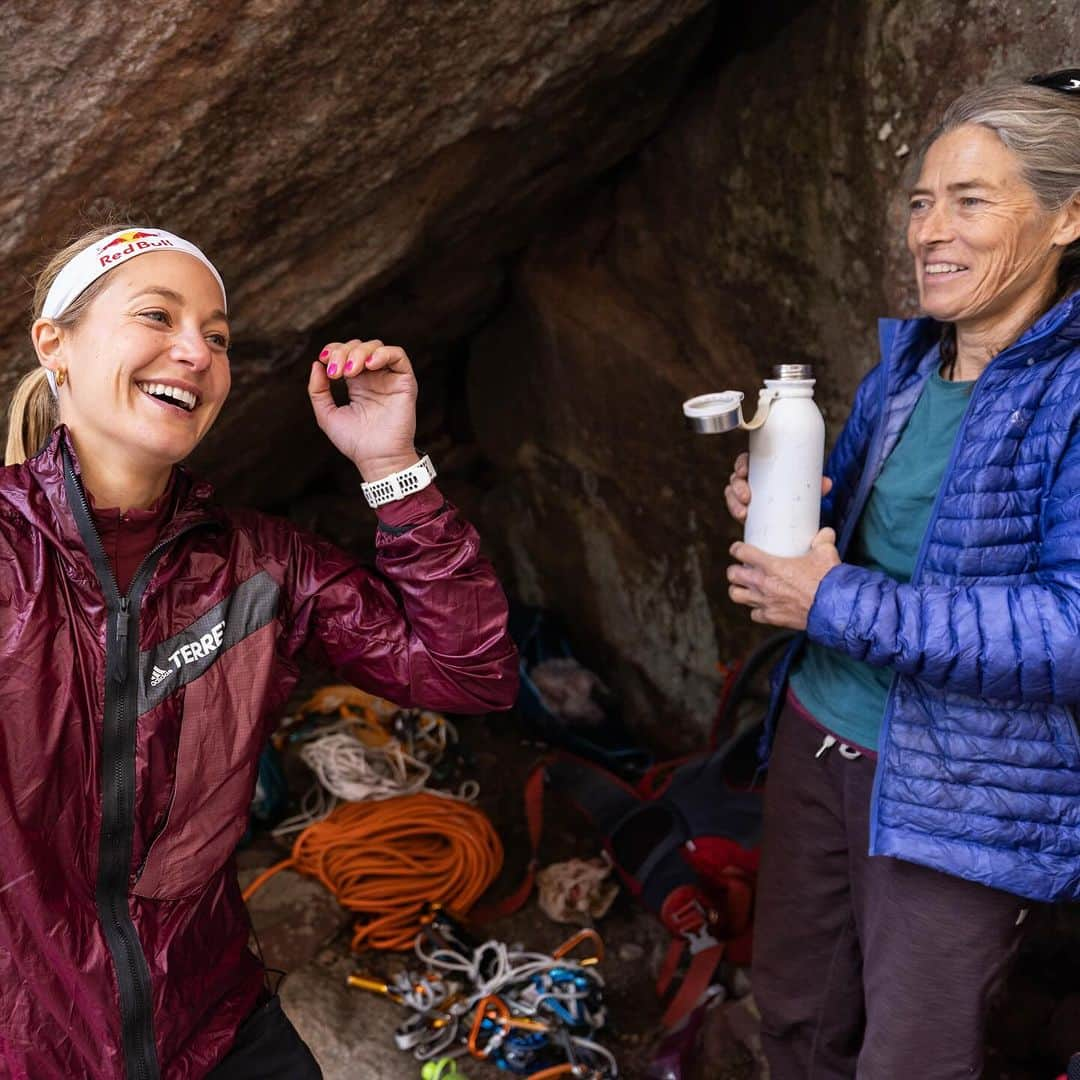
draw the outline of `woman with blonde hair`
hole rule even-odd
[[[414,450],[416,381],[404,350],[375,340],[329,343],[311,367],[308,390],[318,425],[364,477],[363,492],[379,516],[376,571],[281,520],[218,506],[210,489],[180,466],[216,420],[229,392],[229,326],[224,285],[214,265],[194,244],[161,229],[131,226],[91,231],[57,255],[39,280],[31,334],[39,365],[19,386],[10,413],[6,468],[0,470],[0,930],[0,1057],[7,1077],[68,1078],[297,1078],[320,1076],[317,1064],[264,985],[264,969],[248,948],[249,925],[231,857],[246,824],[261,747],[298,677],[298,659],[304,653],[361,687],[399,703],[463,712],[507,708],[516,696],[516,656],[506,632],[506,601],[473,531],[431,483],[435,469]],[[349,401],[338,407],[330,391],[335,380],[345,380]]]
[[[951,103],[919,162],[906,231],[924,318],[881,323],[882,361],[866,376],[828,463],[823,529],[807,556],[776,559],[744,543],[734,544],[729,593],[756,621],[802,630],[775,683],[787,691],[770,763],[755,944],[754,985],[773,1079],[854,1077],[941,1080],[981,1075],[989,1006],[1020,940],[1031,902],[1080,899],[1080,192],[1080,69],[974,89]],[[728,508],[741,521],[751,498],[743,458],[726,490]]]

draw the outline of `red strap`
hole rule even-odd
[[[645,799],[652,799],[658,797],[670,781],[675,770],[685,763],[702,756],[698,753],[692,753],[681,757],[657,763],[644,773],[637,783],[636,788],[639,795]]]
[[[729,664],[719,663],[718,668],[724,673],[724,681],[720,699],[711,727],[709,741],[709,749],[716,749],[719,739],[721,722],[726,718],[730,704],[730,700],[735,686],[744,665],[744,660]]]
[[[662,1025],[667,1029],[673,1029],[697,1006],[711,983],[713,975],[724,954],[724,943],[718,943],[693,955],[689,968],[675,996],[669,1004],[661,1020]]]
[[[663,1027],[670,1029],[676,1027],[699,1003],[711,982],[718,964],[725,954],[726,942],[717,940],[715,935],[718,929],[727,937],[742,934],[750,927],[753,894],[750,879],[737,868],[731,867],[724,877],[726,887],[725,904],[726,923],[716,924],[716,913],[707,908],[707,897],[694,886],[680,886],[669,894],[661,908],[661,918],[673,937],[661,969],[657,984],[658,995],[664,995],[674,978],[685,950],[689,944],[690,963],[675,995],[670,1002],[662,1020]]]
[[[526,782],[524,797],[526,815],[530,838],[532,861],[536,860],[541,839],[543,822],[543,792],[547,762],[543,761],[534,767]]]
[[[538,853],[543,823],[543,796],[546,764],[545,760],[534,767],[526,782],[524,797],[526,816],[531,846],[531,854],[524,880],[514,892],[499,903],[479,905],[470,912],[470,921],[485,922],[516,913],[526,902],[531,894],[539,866]]]
[[[738,867],[731,866],[724,869],[723,874],[725,889],[725,909],[726,921],[723,935],[728,938],[740,937],[750,926],[752,921],[754,898],[754,878]]]
[[[658,997],[664,997],[678,968],[681,957],[685,947],[685,940],[681,937],[673,936],[667,951],[657,979],[656,988]]]

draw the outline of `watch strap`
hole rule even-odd
[[[370,507],[375,508],[419,492],[431,484],[437,473],[429,457],[425,454],[418,462],[408,468],[389,475],[378,480],[362,484],[362,491]]]

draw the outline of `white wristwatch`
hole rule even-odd
[[[437,474],[429,456],[425,454],[416,464],[373,482],[362,484],[362,491],[370,507],[375,508],[418,492],[430,485]]]

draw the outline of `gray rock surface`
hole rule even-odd
[[[962,5],[877,1],[761,5],[725,27],[735,39],[758,45],[720,61],[679,103],[666,124],[607,187],[584,196],[573,213],[536,238],[515,268],[509,302],[471,342],[470,406],[480,446],[497,463],[501,479],[486,503],[485,535],[496,541],[518,594],[563,612],[577,639],[628,698],[629,715],[653,735],[688,744],[699,740],[716,706],[719,661],[738,657],[754,634],[746,613],[726,599],[727,548],[737,534],[724,509],[722,492],[742,438],[693,436],[682,426],[681,400],[693,394],[733,387],[751,396],[775,362],[813,363],[830,436],[837,436],[859,379],[876,362],[877,316],[913,313],[912,284],[903,237],[906,171],[944,105],[962,90],[1003,72],[1022,75],[1073,63],[1080,4],[1047,0],[1027,5],[978,0]]]
[[[282,986],[282,1005],[320,1063],[326,1080],[418,1080],[421,1065],[409,1055],[398,1050],[394,1041],[394,1032],[402,1017],[401,1010],[391,1002],[346,987],[345,977],[353,965],[341,959],[311,963],[293,972]]]
[[[743,651],[748,623],[725,599],[725,550],[734,533],[718,506],[737,440],[692,439],[682,428],[678,404],[687,394],[728,384],[750,392],[773,361],[813,361],[832,434],[844,419],[855,383],[874,361],[876,315],[911,310],[910,285],[902,240],[904,170],[947,99],[1000,71],[1025,73],[1069,62],[1080,8],[1076,0],[972,0],[961,7],[922,0],[786,0],[723,11],[711,0],[501,0],[402,5],[268,0],[132,8],[115,0],[91,0],[73,21],[67,3],[15,4],[0,28],[0,144],[6,151],[0,185],[6,227],[0,249],[0,388],[10,387],[29,363],[25,334],[28,273],[76,227],[79,214],[129,206],[200,241],[220,264],[230,289],[236,334],[233,397],[196,461],[228,498],[285,511],[349,544],[367,544],[371,519],[357,511],[357,479],[313,427],[303,389],[308,362],[325,340],[370,333],[407,344],[422,374],[420,444],[435,452],[447,491],[476,517],[516,593],[564,612],[591,660],[624,692],[633,721],[685,744],[698,738],[716,699],[716,662]]]
[[[79,215],[124,207],[193,238],[216,260],[229,287],[235,334],[233,399],[201,458],[231,495],[265,503],[295,496],[332,454],[311,423],[304,388],[308,366],[325,340],[356,334],[406,341],[423,364],[425,346],[462,332],[493,301],[503,277],[502,258],[523,244],[535,221],[569,191],[621,159],[658,125],[705,40],[712,15],[708,0],[501,0],[411,4],[284,0],[132,6],[115,0],[94,0],[77,8],[57,1],[8,8],[0,30],[0,146],[5,147],[0,193],[5,229],[0,244],[0,386],[10,387],[30,362],[25,332],[29,297],[24,282],[33,268],[79,228]]]

